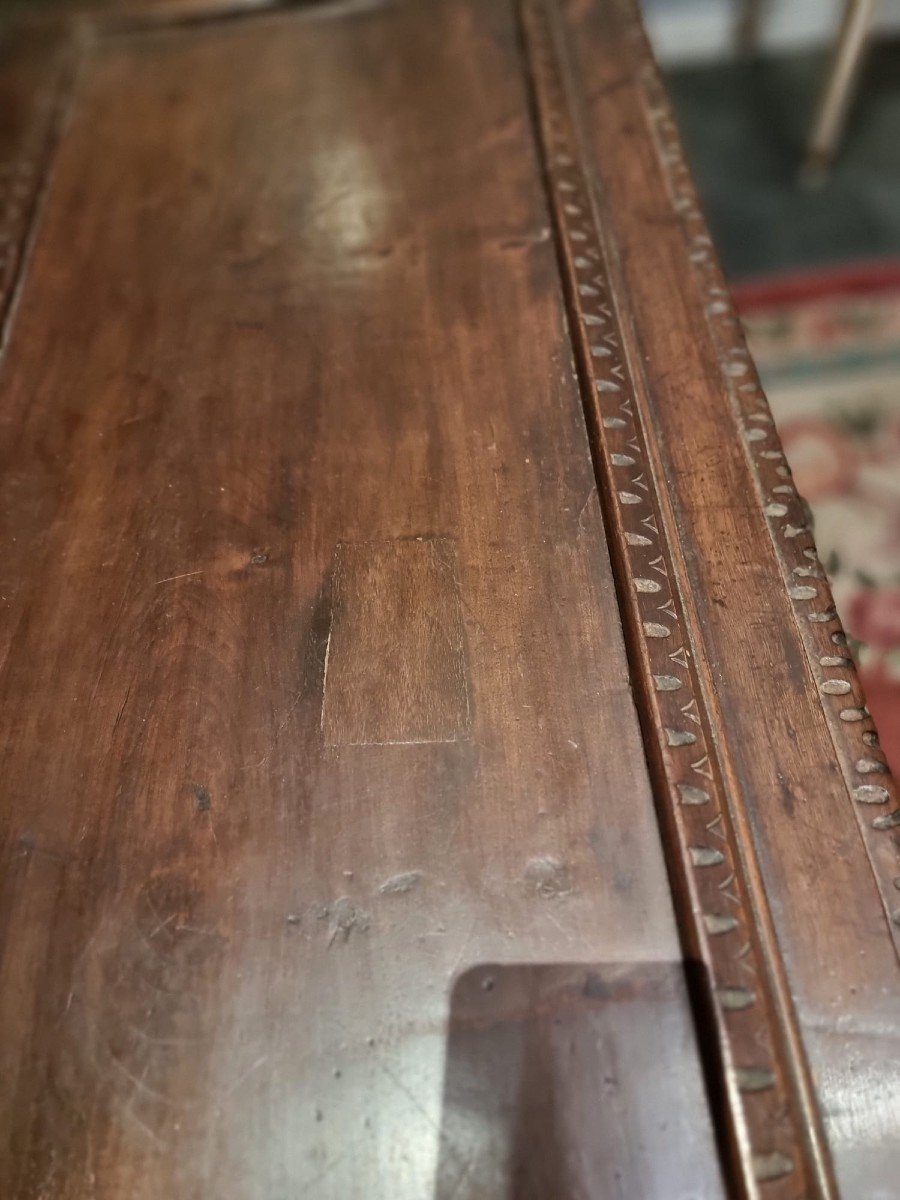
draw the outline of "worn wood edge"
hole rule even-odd
[[[82,4],[73,4],[59,11],[54,9],[20,12],[11,19],[11,33],[32,36],[42,34],[55,35],[70,42],[87,41],[105,36],[128,35],[186,29],[191,27],[235,23],[255,18],[288,14],[318,19],[368,10],[397,0],[125,0],[117,6],[87,0]]]
[[[692,274],[703,297],[706,322],[718,354],[723,387],[727,395],[782,580],[851,804],[884,910],[888,932],[900,957],[900,791],[883,756],[878,758],[879,736],[868,708],[826,574],[821,565],[805,506],[792,481],[780,438],[703,216],[671,107],[641,21],[632,0],[612,0],[621,16],[625,34],[637,51],[636,77],[644,102],[644,116],[683,236],[687,269]]]
[[[715,731],[722,726],[694,652],[696,615],[687,611],[676,565],[677,538],[673,515],[658,491],[650,423],[637,381],[639,361],[630,351],[609,273],[616,253],[597,214],[596,196],[588,181],[561,29],[547,0],[522,0],[521,13],[537,124],[600,489],[635,678],[642,698],[642,721],[686,948],[702,962],[708,979],[702,1017],[713,1029],[718,1050],[712,1069],[727,1098],[726,1156],[734,1181],[744,1195],[835,1195],[833,1177],[809,1074],[748,825],[735,798],[734,773],[724,761]]]
[[[104,35],[138,34],[169,29],[182,29],[213,24],[229,24],[269,15],[294,12],[300,14],[307,10],[326,7],[328,0],[131,0],[117,10],[87,9],[80,19]]]
[[[3,57],[38,53],[47,57],[42,72],[43,78],[26,102],[28,111],[23,130],[11,155],[0,164],[0,358],[4,354],[14,322],[16,307],[22,288],[52,170],[52,164],[71,104],[83,43],[66,28],[17,28],[3,37]]]

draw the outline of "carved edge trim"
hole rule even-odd
[[[608,255],[597,217],[564,79],[561,40],[546,0],[520,0],[526,55],[531,74],[539,138],[571,317],[597,471],[631,653],[639,659],[634,675],[644,692],[645,742],[656,767],[657,798],[668,835],[666,847],[680,905],[679,920],[689,949],[705,966],[708,978],[708,1018],[713,1027],[730,1119],[729,1142],[742,1192],[748,1196],[801,1196],[830,1194],[805,1136],[809,1098],[797,1095],[797,1080],[806,1078],[805,1066],[787,1065],[799,1049],[782,1036],[794,1015],[778,1011],[783,998],[772,984],[745,868],[746,848],[742,848],[731,817],[710,714],[692,652],[690,627],[678,589],[639,398],[632,380],[607,267]]]
[[[637,82],[644,101],[645,116],[672,204],[684,234],[688,261],[703,297],[706,322],[718,353],[722,377],[742,439],[745,455],[802,642],[861,835],[880,893],[895,951],[900,952],[900,791],[879,748],[878,734],[868,708],[826,574],[819,559],[804,502],[796,490],[777,429],[709,235],[668,98],[633,0],[615,0],[626,34],[638,50]]]

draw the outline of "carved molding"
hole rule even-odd
[[[593,448],[636,688],[641,692],[645,735],[687,952],[703,964],[708,995],[707,1018],[717,1044],[716,1067],[727,1095],[732,1167],[743,1195],[771,1197],[829,1196],[832,1187],[806,1067],[749,839],[737,830],[713,731],[717,726],[695,661],[692,633],[673,568],[673,546],[663,498],[659,494],[642,392],[634,383],[640,368],[630,363],[609,270],[610,252],[586,172],[568,80],[563,36],[553,0],[522,0],[521,11],[541,148]]]
[[[670,106],[633,0],[614,0],[635,53],[636,71],[648,123],[672,205],[684,231],[687,269],[693,273],[705,302],[705,317],[719,356],[723,383],[742,433],[745,453],[795,619],[865,846],[878,883],[895,949],[900,953],[900,792],[879,749],[879,741],[835,605],[827,576],[819,559],[805,503],[794,486],[781,441],[710,238]]]

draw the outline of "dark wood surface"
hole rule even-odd
[[[485,1179],[523,1178],[514,1057],[506,1132],[458,1106],[460,1060],[452,1065],[453,1108],[444,1113],[444,1080],[453,982],[480,964],[583,964],[599,977],[618,964],[681,960],[626,661],[511,10],[505,5],[414,4],[353,17],[300,15],[102,39],[83,63],[3,364],[5,563],[3,716],[6,859],[2,1044],[6,1079],[4,1195],[80,1197],[484,1196]],[[716,1195],[716,1167],[683,984],[621,1010],[623,1051],[639,1036],[649,1008],[670,1031],[641,1146],[614,1166],[615,1195],[666,1194],[673,1178]],[[612,1043],[608,1070],[589,1076],[579,1103],[650,1083]],[[551,1188],[560,1194],[596,1193],[575,1146],[561,1134]]]
[[[657,477],[664,480],[680,587],[688,608],[695,656],[702,664],[709,709],[728,736],[718,742],[724,790],[742,845],[757,928],[762,932],[774,989],[793,1007],[794,1035],[804,1042],[812,1094],[821,1111],[842,1195],[889,1196],[900,1176],[900,1051],[897,792],[881,757],[812,535],[726,291],[679,146],[674,122],[629,3],[569,4],[575,65],[592,160],[600,167],[600,220],[616,250],[614,287],[628,297],[631,354],[642,364],[634,389],[652,432]]]
[[[6,202],[5,348],[0,366],[0,789],[0,1194],[22,1200],[286,1200],[293,1197],[470,1200],[893,1197],[900,1167],[897,806],[800,508],[704,230],[664,98],[630,5],[616,0],[405,0],[233,15],[233,6],[117,6],[116,24],[93,17],[28,34],[0,63]]]
[[[37,201],[47,169],[59,123],[60,107],[68,84],[75,55],[71,39],[64,32],[48,29],[24,33],[14,28],[6,36],[0,37],[0,329],[6,330],[6,319],[13,298]]]

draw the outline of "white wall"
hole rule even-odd
[[[745,0],[641,0],[647,27],[657,55],[667,64],[708,61],[732,55],[735,50],[736,27]],[[785,50],[817,45],[833,40],[839,25],[844,0],[758,0],[761,6],[760,43],[764,50]],[[900,33],[900,0],[882,0],[876,19],[875,32]]]

